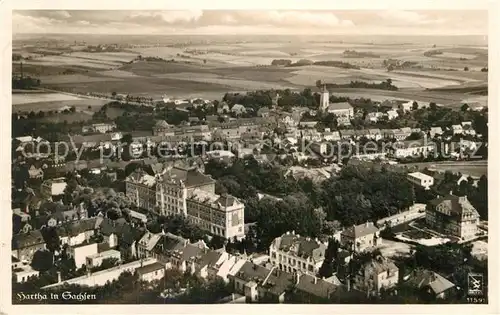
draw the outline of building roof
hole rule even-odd
[[[414,173],[409,173],[408,176],[411,176],[417,178],[421,180],[428,180],[433,179],[433,177],[420,172],[412,172]]]
[[[167,181],[183,182],[184,186],[188,188],[206,185],[216,183],[211,177],[204,174],[199,171],[195,168],[188,169],[184,168],[177,167],[173,167],[165,172],[163,175],[163,179]]]
[[[94,217],[92,218],[80,220],[77,222],[72,222],[64,224],[61,226],[57,228],[58,235],[61,236],[76,236],[82,233],[87,231],[91,231],[97,228],[96,224],[98,219]]]
[[[427,287],[431,289],[435,295],[437,295],[449,289],[453,288],[456,285],[434,271],[422,269],[417,269],[412,272],[409,276],[408,283],[414,286],[419,289],[427,288]]]
[[[219,195],[199,189],[194,189],[188,193],[188,199],[196,201],[196,202],[210,205],[213,208],[217,208],[222,209],[230,207],[241,204],[241,202],[236,198],[232,196],[227,194]]]
[[[374,222],[369,222],[355,226],[352,226],[342,231],[342,234],[351,238],[357,239],[357,238],[361,237],[378,232],[380,230],[372,223]]]
[[[330,111],[335,110],[339,110],[352,109],[352,106],[347,102],[342,102],[338,103],[330,103],[328,107],[329,112]]]
[[[234,276],[245,281],[253,281],[257,283],[262,283],[266,278],[270,274],[271,270],[259,265],[253,263],[249,261],[246,261]]]
[[[208,250],[202,255],[201,255],[197,261],[200,266],[214,266],[219,260],[223,254],[222,252],[214,250]]]
[[[147,274],[160,270],[165,269],[165,265],[162,264],[158,262],[154,262],[156,263],[149,264],[138,268],[136,270],[138,274],[143,275]]]
[[[305,274],[299,275],[299,280],[296,286],[297,290],[299,290],[318,297],[328,299],[335,290],[338,287],[334,284],[323,279],[318,279],[317,277]]]
[[[477,211],[474,207],[470,202],[466,196],[447,195],[447,196],[437,198],[430,201],[430,204],[436,207],[441,206],[446,208],[451,213],[449,214],[462,217],[467,216],[471,216],[480,217]]]
[[[45,242],[42,235],[40,230],[33,230],[27,233],[17,234],[13,235],[12,240],[12,249],[16,250],[32,246],[44,244]]]
[[[164,120],[160,120],[156,122],[155,127],[160,128],[167,128],[171,126]]]
[[[266,281],[262,286],[270,293],[276,296],[280,296],[293,284],[294,278],[292,274],[281,271],[276,268],[273,268]]]
[[[377,274],[390,271],[398,271],[399,269],[394,263],[393,261],[385,257],[379,255],[375,258],[372,259],[364,264],[363,269],[369,273],[375,272]]]
[[[158,240],[154,246],[154,251],[158,253],[163,253],[173,251],[180,250],[184,248],[188,242],[189,241],[179,236],[174,235],[169,233],[166,234],[161,236],[160,240]]]
[[[278,238],[274,239],[273,244],[281,251],[289,252],[298,257],[309,258],[317,262],[324,260],[325,253],[326,249],[326,245],[322,243],[317,240],[297,235],[293,233],[287,233]]]

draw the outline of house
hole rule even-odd
[[[355,276],[353,286],[356,289],[363,292],[367,292],[367,295],[374,296],[380,293],[381,289],[390,289],[397,285],[399,280],[399,268],[395,265],[393,261],[385,257],[378,255],[378,256],[363,264]]]
[[[412,172],[414,173],[409,173],[407,177],[410,182],[420,187],[422,187],[427,190],[431,189],[430,188],[434,183],[434,178],[431,176],[424,174],[420,172]]]
[[[399,141],[405,140],[407,137],[411,135],[411,129],[406,129],[400,128],[402,129],[390,129],[384,130],[383,135],[384,138],[393,139],[395,139]]]
[[[469,178],[473,181],[472,186],[476,188],[477,188],[478,182],[478,178],[471,177],[464,175],[462,175],[457,181],[457,186],[460,186],[462,182],[469,182]]]
[[[246,261],[234,275],[230,275],[229,278],[233,284],[236,292],[245,296],[247,303],[268,301],[274,303],[283,303],[285,300],[285,295],[287,290],[293,283],[293,275],[276,269],[276,268],[269,269],[265,267]]]
[[[396,110],[390,110],[386,112],[386,113],[388,120],[392,120],[398,118],[399,115]]]
[[[163,278],[165,274],[166,269],[164,264],[157,262],[154,263],[142,266],[136,269],[137,274],[140,280],[150,282],[155,280],[159,280]]]
[[[426,208],[426,224],[433,229],[444,234],[466,240],[474,238],[478,232],[478,226],[480,217],[477,211],[469,201],[467,196],[456,196],[451,194],[446,196],[437,198],[430,201]]]
[[[168,124],[165,120],[158,120],[153,128],[153,135],[156,136],[173,136],[174,134],[173,126]]]
[[[49,227],[53,227],[69,222],[73,222],[86,219],[88,218],[88,212],[83,202],[78,205],[72,208],[59,204],[56,208],[55,212],[50,215],[47,224]]]
[[[328,129],[327,127],[323,133],[323,139],[327,141],[339,141],[341,140],[340,133],[339,131],[330,131],[329,127]]]
[[[137,243],[137,257],[139,258],[143,258],[150,257],[152,256],[152,252],[156,245],[160,240],[164,234],[159,234],[161,233],[154,234],[148,231],[146,231],[146,232],[142,237]]]
[[[12,267],[12,275],[14,279],[17,283],[22,283],[27,281],[32,278],[35,278],[39,276],[39,271],[33,270],[30,265],[26,262],[20,262],[16,259],[18,263],[13,264]],[[11,258],[15,259],[14,257]]]
[[[399,105],[399,109],[404,110],[402,111],[408,112],[413,110],[413,103],[415,102],[411,101],[407,101],[409,102],[402,103]]]
[[[444,299],[448,297],[454,293],[455,284],[447,279],[441,275],[431,270],[421,269],[414,269],[409,275],[405,276],[406,284],[414,288],[422,293],[424,297],[427,297],[439,299]]]
[[[452,125],[452,129],[453,135],[461,134],[465,133],[464,132],[462,125]]]
[[[340,133],[341,134],[341,138],[345,140],[348,139],[354,139],[358,136],[356,136],[356,131],[351,129],[347,129],[345,130],[341,130]]]
[[[354,114],[354,110],[352,106],[347,102],[335,103],[330,103],[329,97],[329,93],[325,86],[324,86],[320,96],[320,103],[319,107],[321,111],[334,114],[339,122],[349,122],[353,118]]]
[[[229,105],[227,103],[223,102],[222,102],[218,105],[217,112],[219,114],[226,114],[230,112],[231,111]]]
[[[269,117],[270,113],[270,109],[267,107],[261,107],[257,112],[257,116],[262,117]]]
[[[341,244],[357,252],[361,252],[372,248],[380,245],[382,241],[379,235],[379,228],[376,227],[373,222],[367,222],[367,223],[354,226],[354,225],[342,231],[341,236]]]
[[[315,128],[318,123],[318,121],[300,121],[299,124],[300,127],[305,128]]]
[[[57,178],[48,180],[43,183],[41,188],[44,193],[51,197],[57,197],[63,195],[67,184],[64,177],[60,177],[62,178]]]
[[[374,129],[368,129],[368,138],[372,139],[376,141],[382,139],[382,134],[380,129],[376,128]]]
[[[441,275],[433,271],[424,269],[416,269],[409,274],[406,278],[406,284],[407,284],[421,292],[426,296],[434,298],[442,299],[446,298],[452,294],[456,285],[445,278]]]
[[[98,227],[98,218],[94,217],[93,218],[85,219],[79,221],[73,222],[64,223],[60,226],[57,227],[57,233],[61,241],[61,245],[65,245],[74,246],[82,244],[89,241],[91,237],[95,234],[95,231]]]
[[[144,214],[133,210],[130,210],[129,213],[130,218],[133,224],[134,223],[145,224],[148,220],[147,215]]]
[[[82,132],[85,133],[95,132],[104,133],[110,132],[116,129],[117,127],[115,123],[96,123],[89,126],[86,126],[82,127]]]
[[[142,237],[145,232],[141,229],[136,229],[122,218],[117,220],[112,220],[108,218],[104,218],[99,226],[99,232],[103,237],[105,242],[108,243],[110,248],[114,248],[119,249],[124,260],[137,257],[137,243]]]
[[[295,288],[296,294],[301,302],[306,303],[314,303],[329,302],[337,289],[338,285],[321,278],[319,278],[313,275],[303,274],[297,273],[295,277],[296,279],[295,284]]]
[[[223,249],[217,250],[207,250],[195,259],[195,271],[196,275],[203,279],[212,279],[219,278],[227,282],[228,278],[229,272],[238,259],[234,256],[230,255]]]
[[[87,263],[87,257],[93,255],[98,254],[98,243],[93,242],[91,243],[84,243],[70,247],[68,249],[68,256],[74,259],[76,268],[80,268],[86,265]]]
[[[435,136],[439,136],[443,134],[443,131],[441,127],[431,127],[429,133],[431,138],[434,138]]]
[[[424,156],[425,157],[427,156],[435,150],[435,144],[432,142],[427,140],[427,138],[423,138],[425,139],[415,140],[399,141],[392,144],[391,150],[394,157],[397,158],[402,158],[411,157],[416,158]]]
[[[30,179],[43,179],[44,173],[42,169],[41,168],[37,168],[34,164],[32,165],[31,165],[28,171]]]
[[[236,104],[231,107],[231,112],[235,114],[236,115],[240,115],[247,112],[247,111],[244,105],[238,104]]]
[[[371,112],[367,114],[365,120],[372,123],[377,123],[379,119],[383,116],[383,113],[379,112]]]
[[[12,240],[12,256],[16,258],[21,261],[25,261],[30,263],[32,259],[35,252],[46,248],[45,242],[42,235],[40,230],[32,230],[27,233],[17,234],[13,235]]]
[[[111,259],[115,259],[118,261],[122,260],[121,259],[121,254],[118,250],[110,249],[90,255],[86,257],[86,266],[89,268],[97,267],[101,265],[102,264],[104,260]]]
[[[269,253],[271,263],[280,270],[291,273],[301,271],[302,273],[314,275],[318,272],[325,258],[325,253],[327,245],[321,242],[316,239],[312,239],[308,237],[297,235],[296,235],[294,231],[282,235],[282,236],[274,239],[270,246]]]

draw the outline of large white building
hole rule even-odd
[[[270,246],[270,262],[279,269],[290,273],[299,271],[306,274],[312,275],[316,275],[325,258],[325,253],[327,245],[317,240],[295,234],[295,232],[287,232],[287,233],[273,240]]]
[[[408,173],[407,179],[412,183],[416,185],[425,188],[427,191],[434,183],[434,178],[431,176],[418,172]]]
[[[222,196],[215,194],[215,181],[210,177],[202,173],[197,168],[188,168],[174,167],[169,169],[157,177],[156,203],[159,213],[163,215],[175,214],[184,215],[191,221],[213,234],[226,238],[236,238],[240,239],[244,237],[244,205],[235,197],[228,195]]]

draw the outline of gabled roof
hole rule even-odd
[[[336,289],[337,287],[336,285],[323,279],[319,279],[310,275],[304,274],[300,275],[298,284],[296,286],[297,290],[299,290],[320,298],[328,299]]]
[[[12,240],[12,249],[15,250],[37,245],[44,244],[45,242],[42,235],[40,230],[33,230],[27,233],[13,235]]]
[[[367,223],[349,227],[342,232],[342,234],[351,238],[357,239],[357,238],[361,237],[378,232],[380,230],[371,222],[367,222]]]
[[[451,282],[439,274],[435,272],[428,270],[423,269],[419,269],[412,272],[409,276],[408,283],[414,286],[419,289],[427,288],[427,287],[431,289],[434,294],[437,295],[445,291],[454,287],[456,285]]]
[[[258,282],[262,283],[266,278],[270,274],[271,270],[259,265],[253,263],[249,261],[246,261],[234,276],[245,281],[251,281]]]
[[[342,102],[338,103],[330,103],[328,107],[328,110],[337,110],[352,109],[352,106],[347,102]]]
[[[431,200],[430,203],[434,206],[441,206],[445,207],[449,210],[452,215],[462,216],[467,215],[479,216],[477,211],[467,198],[466,196],[447,195],[447,196],[442,197]]]
[[[296,235],[293,233],[287,233],[275,239],[272,243],[281,251],[290,252],[297,257],[310,258],[317,262],[324,260],[325,253],[326,249],[326,245],[316,240],[301,236]]]

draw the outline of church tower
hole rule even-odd
[[[326,90],[326,85],[323,85],[323,89],[321,93],[320,100],[320,105],[319,107],[320,111],[324,112],[328,109],[329,103],[329,93],[327,89]]]

